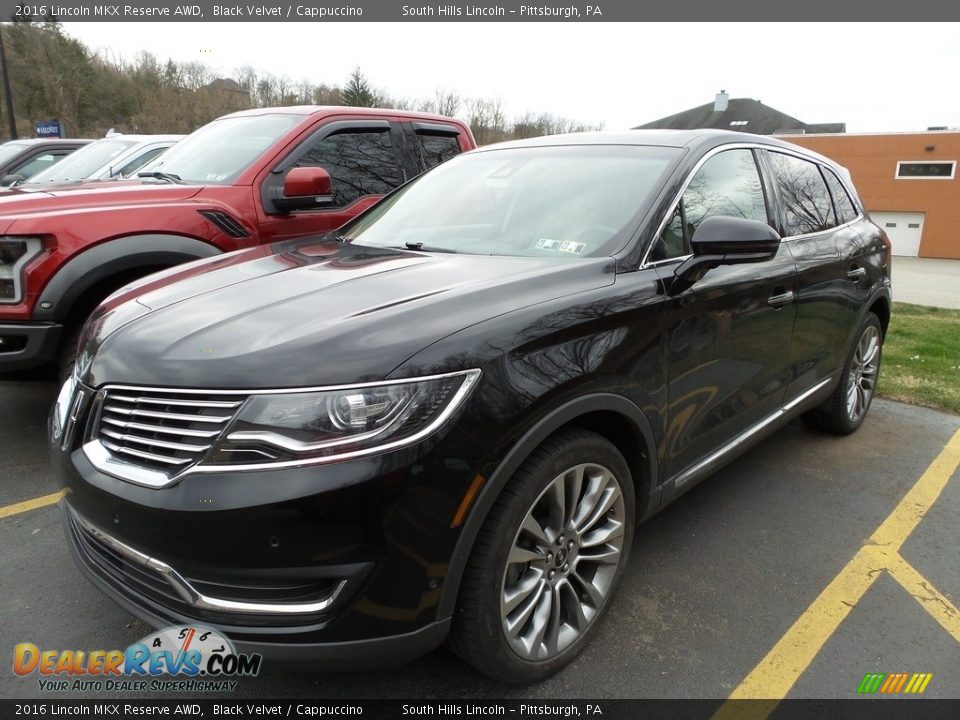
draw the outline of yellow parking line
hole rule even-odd
[[[887,569],[891,576],[920,603],[923,608],[956,640],[960,643],[960,611],[941,593],[909,563],[898,556],[895,560]]]
[[[951,439],[933,462],[892,512],[871,536],[871,541],[877,545],[898,549],[913,531],[929,509],[939,497],[960,462],[960,430]]]
[[[824,645],[881,573],[885,569],[918,600],[951,635],[960,640],[960,614],[941,594],[899,555],[899,549],[943,491],[960,462],[960,431],[957,431],[932,463],[865,544],[793,624],[777,643],[729,696],[729,700],[753,698],[773,701],[755,704],[751,709],[728,701],[714,714],[714,720],[744,716],[746,710],[751,717],[765,718],[787,694]]]
[[[0,518],[3,518],[19,514],[57,503],[63,497],[64,491],[58,492],[2,507],[0,507]]]

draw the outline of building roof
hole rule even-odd
[[[722,103],[718,95],[718,100],[638,126],[634,129],[683,129],[710,128],[731,130],[769,135],[776,133],[809,134],[818,133],[845,133],[845,123],[822,123],[810,124],[765,105],[760,101],[748,98],[731,98]],[[714,109],[725,104],[727,109]]]

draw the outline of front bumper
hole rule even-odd
[[[322,666],[396,664],[430,651],[442,642],[451,621],[437,610],[460,529],[449,527],[479,462],[477,444],[453,427],[432,446],[321,466],[189,476],[166,488],[136,486],[93,468],[80,446],[82,431],[66,450],[53,443],[50,449],[55,472],[67,492],[63,507],[67,537],[78,566],[93,583],[124,608],[154,627],[193,623],[221,630],[243,651]],[[298,605],[302,612],[283,611]]]
[[[291,642],[283,637],[247,631],[238,637],[237,627],[204,620],[204,624],[230,636],[238,652],[259,654],[269,660],[298,663],[312,668],[345,670],[377,667],[403,663],[430,652],[441,644],[448,633],[451,619],[447,618],[426,625],[414,631],[391,636],[353,641],[329,642]],[[155,628],[199,622],[196,613],[188,614],[172,611],[169,600],[166,605],[149,599],[149,594],[138,593],[136,587],[145,588],[143,580],[131,579],[130,575],[149,576],[149,569],[138,570],[132,563],[124,563],[108,551],[90,540],[90,526],[65,501],[61,504],[70,550],[78,566],[87,579],[127,611]],[[338,585],[337,590],[320,602],[333,604],[344,586]],[[164,581],[161,575],[151,580],[162,587]],[[297,628],[302,632],[311,628]]]
[[[62,326],[58,324],[30,323],[0,323],[0,372],[20,370],[41,366],[56,356],[63,330]]]

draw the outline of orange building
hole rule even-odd
[[[785,140],[808,148],[828,157],[849,169],[864,205],[876,223],[885,229],[892,242],[894,254],[936,258],[960,259],[960,179],[956,173],[960,157],[960,131],[930,131],[921,132],[872,134],[829,134],[777,135]]]

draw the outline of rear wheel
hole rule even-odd
[[[859,428],[866,416],[874,395],[878,379],[882,353],[883,331],[878,317],[873,313],[868,313],[858,329],[855,341],[843,369],[841,379],[830,398],[821,406],[804,414],[801,418],[810,426],[838,434],[850,434]]]
[[[538,448],[505,487],[479,535],[459,592],[458,609],[451,635],[452,648],[478,670],[501,681],[524,684],[549,676],[571,661],[589,641],[608,606],[626,563],[633,532],[635,501],[629,470],[620,452],[603,437],[580,429],[560,432]]]

